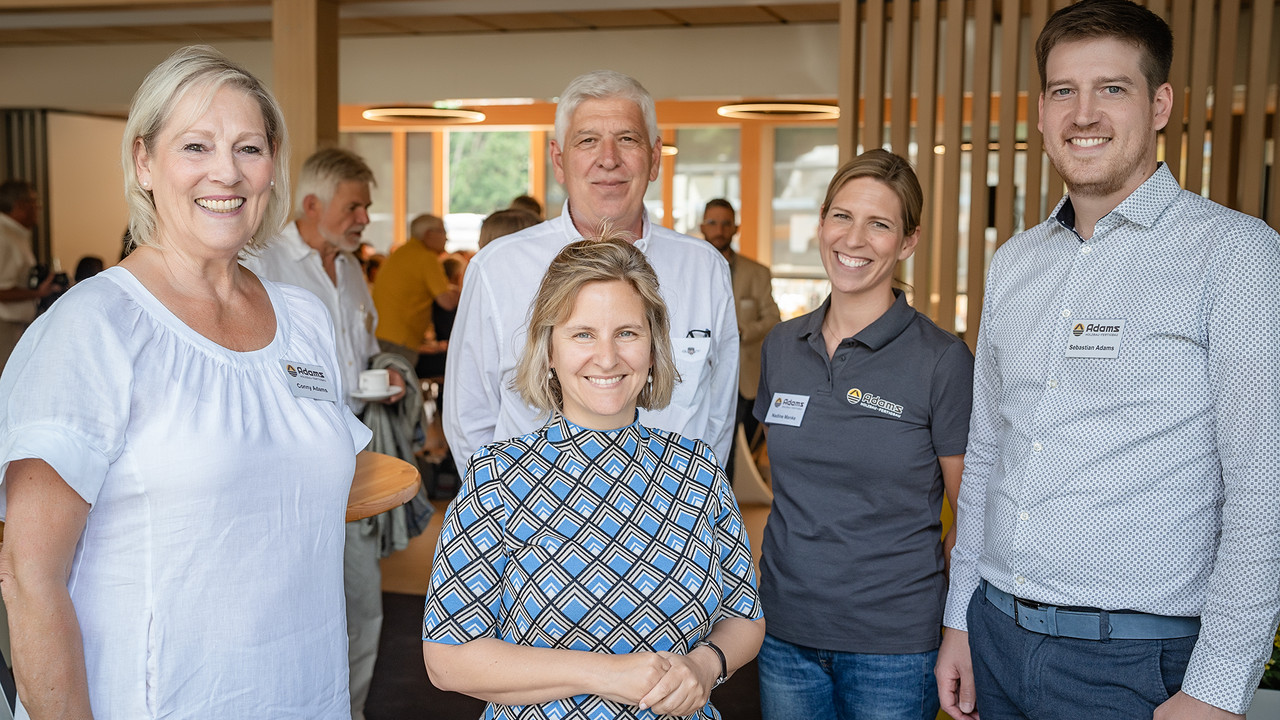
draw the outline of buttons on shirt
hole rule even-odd
[[[1029,518],[1029,513],[1025,511],[1021,511],[1018,516],[1020,521],[1027,521]]]
[[[1033,450],[1038,453],[1042,451],[1043,447],[1042,443],[1038,442],[1034,442],[1032,446]]]
[[[1048,388],[1053,389],[1057,387],[1058,383],[1057,379],[1048,379],[1047,384]]]
[[[1025,584],[1026,580],[1024,576],[1019,575],[1015,577],[1015,582],[1019,585]]]
[[[1092,251],[1092,247],[1088,245],[1083,245],[1080,250],[1081,255],[1089,255]]]
[[[1072,312],[1068,309],[1062,309],[1061,312],[1061,317],[1066,318],[1070,317],[1071,313]]]

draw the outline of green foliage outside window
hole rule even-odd
[[[449,213],[473,213],[488,215],[496,210],[508,207],[513,198],[529,192],[529,134],[525,132],[481,132],[472,131],[449,133]]]

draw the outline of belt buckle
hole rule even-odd
[[[1042,609],[1042,604],[1033,601],[1029,601],[1014,597],[1014,613],[1015,625],[1034,632],[1041,632],[1034,626],[1037,624],[1035,620],[1029,616],[1025,616],[1026,622],[1023,622],[1024,616],[1021,611],[1024,610],[1038,610]]]

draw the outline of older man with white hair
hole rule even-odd
[[[671,338],[680,378],[671,403],[665,410],[640,410],[642,423],[708,442],[723,467],[730,450],[737,386],[738,336],[728,264],[710,244],[651,223],[643,201],[648,184],[658,178],[661,148],[653,99],[635,79],[614,71],[596,71],[575,78],[560,96],[550,152],[557,181],[566,187],[568,198],[560,216],[490,243],[468,266],[446,368],[444,402],[445,433],[456,458],[469,458],[481,445],[534,431],[547,419],[523,402],[509,384],[525,340],[528,310],[543,275],[555,255],[572,240],[600,235],[603,224],[629,232],[657,273],[671,317]]]

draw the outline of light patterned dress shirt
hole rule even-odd
[[[945,625],[965,630],[965,612],[980,577],[1018,597],[1044,603],[1202,618],[1202,629],[1185,676],[1185,693],[1231,712],[1245,711],[1269,653],[1280,605],[1280,237],[1263,223],[1183,190],[1162,163],[1154,175],[1097,224],[1093,238],[1084,241],[1074,230],[1074,211],[1065,199],[1046,222],[1014,237],[993,257],[975,360],[973,417],[959,502],[959,525]]]

